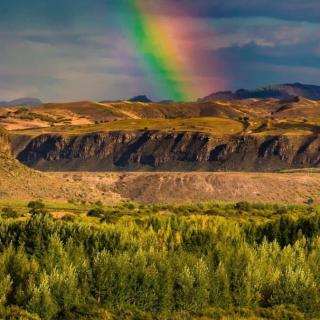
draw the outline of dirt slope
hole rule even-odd
[[[163,203],[179,203],[222,200],[227,201],[281,202],[290,203],[303,203],[311,196],[316,203],[320,203],[320,174],[296,173],[207,173],[172,173],[86,173],[82,172],[76,173],[41,173],[28,169],[11,158],[0,158],[0,199],[28,200],[33,199],[42,199],[58,201],[67,201],[71,199],[94,201],[100,200],[107,203],[119,202],[124,199],[140,202]]]
[[[313,174],[297,173],[293,174],[261,173],[238,173],[231,172],[227,173],[144,173],[118,174],[118,180],[115,185],[115,190],[122,196],[136,201],[155,202],[183,202],[206,201],[220,200],[231,201],[285,202],[288,203],[303,203],[309,197],[313,197],[318,204],[320,201],[320,174]]]
[[[20,176],[20,171],[18,175],[8,176],[5,180],[1,179],[0,190],[0,198],[7,199],[43,199],[61,201],[73,199],[92,201],[100,200],[107,203],[117,202],[126,199],[139,202],[158,203],[180,203],[206,201],[243,201],[266,202],[304,203],[311,196],[316,203],[320,203],[320,174],[291,173],[283,174],[258,173],[136,173],[56,173],[25,175]],[[4,173],[0,172],[2,178]]]

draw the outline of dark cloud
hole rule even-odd
[[[160,0],[152,2],[154,3],[148,7],[152,10],[161,10],[166,14],[195,16],[217,18],[244,17],[267,17],[288,20],[320,22],[320,4],[319,0],[307,0],[303,1],[299,0],[200,0],[196,1],[192,0]],[[150,0],[142,0],[148,2]]]
[[[294,21],[299,21],[320,22],[320,4],[319,0],[213,0],[159,0],[155,1],[145,0],[141,0],[146,8],[152,12],[175,16],[187,16],[217,18],[248,17],[266,17]],[[103,24],[108,23],[114,14],[127,8],[126,3],[134,0],[76,0],[34,0],[30,1],[20,0],[11,0],[9,1],[1,1],[0,6],[0,21],[12,22],[12,26],[17,20],[24,24],[31,24],[38,25],[44,23],[56,27],[71,26],[80,20],[88,24]]]
[[[254,43],[250,43],[243,46],[233,46],[221,49],[212,53],[212,56],[218,56],[225,61],[228,67],[229,76],[231,80],[230,83],[234,90],[240,87],[251,88],[261,85],[273,83],[286,83],[302,81],[306,83],[318,83],[320,74],[320,61],[319,56],[315,53],[310,52],[311,43],[308,48],[297,45],[285,46],[279,45],[275,47],[261,46]]]

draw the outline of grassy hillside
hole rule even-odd
[[[285,101],[275,99],[261,100],[255,99],[200,103],[166,103],[114,102],[105,102],[101,103],[88,101],[65,103],[51,103],[30,109],[22,108],[12,108],[2,112],[0,116],[0,123],[9,130],[27,134],[36,134],[44,132],[54,132],[79,133],[99,131],[138,130],[148,129],[159,130],[196,131],[217,134],[235,134],[239,133],[276,135],[281,134],[306,135],[320,132],[320,102],[308,100],[303,98],[293,98]]]
[[[208,117],[200,117],[202,118],[170,119],[145,119],[123,120],[109,122],[83,126],[67,126],[32,129],[20,131],[13,131],[12,133],[16,134],[37,135],[45,133],[55,133],[78,134],[93,132],[124,131],[146,130],[173,131],[201,132],[219,135],[232,134],[240,133],[243,129],[241,122],[229,119]]]

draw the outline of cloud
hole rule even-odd
[[[320,2],[316,0],[300,1],[302,0],[249,0],[203,0],[199,1],[189,0],[160,0],[156,1],[142,0],[145,4],[147,4],[150,11],[162,12],[162,13],[170,15],[182,15],[217,18],[246,17],[266,17],[294,21],[301,21],[320,22]]]
[[[137,58],[121,37],[120,39],[112,33],[106,34],[96,34],[92,36],[86,34],[70,33],[56,33],[45,30],[43,31],[25,31],[21,33],[0,33],[1,42],[7,45],[0,46],[1,66],[0,71],[1,99],[13,99],[21,95],[39,97],[46,101],[89,99],[118,99],[125,96],[137,93],[139,88],[146,88],[147,92],[152,92],[152,87],[138,66]]]
[[[220,49],[211,54],[218,55],[226,61],[232,89],[236,89],[240,87],[253,88],[257,86],[273,83],[303,82],[308,83],[318,83],[320,74],[320,62],[315,53],[311,52],[309,47],[305,47],[298,45],[287,46],[279,44],[275,47],[262,46],[252,42],[243,46],[234,46]]]
[[[128,0],[113,1],[109,0],[36,0],[30,1],[18,0],[0,2],[0,56],[1,60],[0,77],[0,99],[13,99],[19,96],[36,96],[44,100],[113,99],[127,98],[132,95],[145,94],[157,99],[167,99],[157,88],[157,82],[144,66],[143,57],[132,45],[121,26],[121,11]],[[168,28],[177,29],[175,41],[177,46],[182,48],[180,60],[186,63],[193,79],[182,79],[191,86],[198,86],[198,91],[205,95],[205,91],[243,87],[252,87],[270,82],[288,82],[292,80],[303,82],[319,82],[320,74],[319,58],[320,54],[320,1],[309,0],[304,2],[295,0],[286,1],[280,0],[203,0],[199,1],[183,0],[140,0],[145,4],[144,13],[155,19],[165,19]]]

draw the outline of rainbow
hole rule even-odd
[[[176,46],[174,39],[170,37],[170,33],[163,22],[159,17],[148,14],[145,6],[145,2],[137,0],[131,0],[123,2],[127,6],[124,10],[125,14],[122,18],[126,26],[126,32],[130,35],[130,40],[133,45],[140,54],[149,71],[156,80],[160,90],[170,99],[178,101],[187,101],[196,95],[186,81],[187,75],[181,59],[182,55]]]

